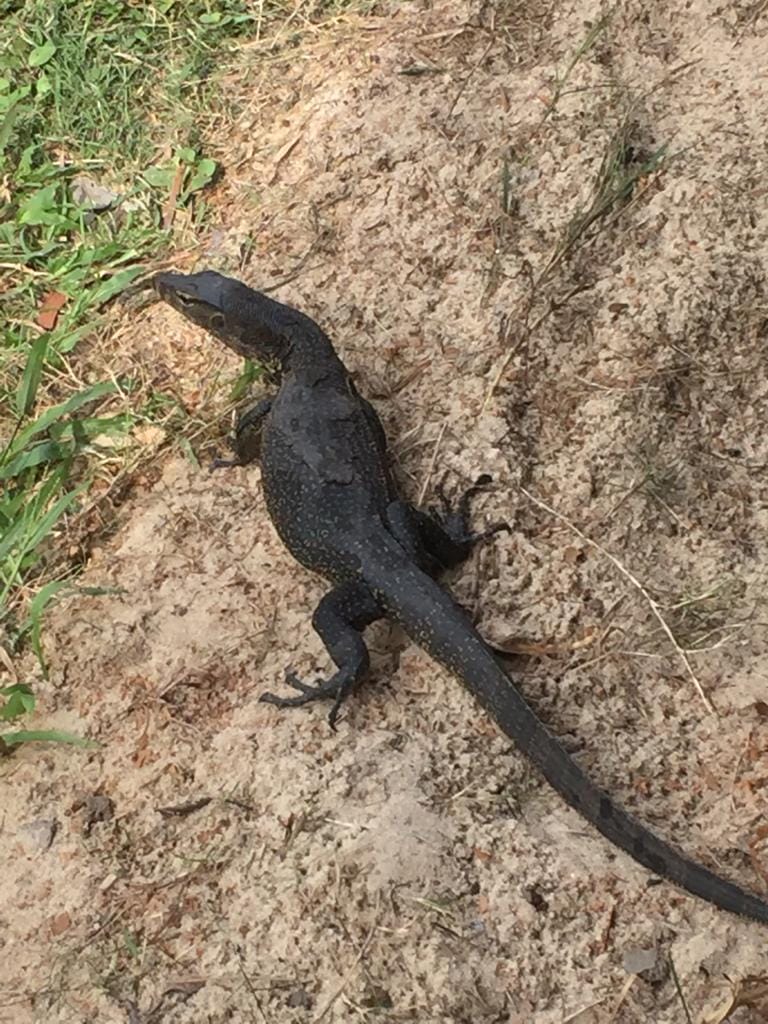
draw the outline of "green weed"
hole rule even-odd
[[[13,745],[30,742],[46,742],[65,743],[82,747],[95,747],[97,744],[61,730],[21,730],[12,732],[0,732],[0,755],[6,753]],[[0,689],[0,723],[11,722],[23,716],[30,714],[35,710],[36,702],[33,692],[26,684],[15,684]]]
[[[153,414],[129,403],[136,383],[128,379],[98,380],[80,354],[83,341],[99,327],[103,307],[148,271],[172,242],[174,211],[191,208],[196,222],[206,215],[201,193],[213,181],[218,165],[201,150],[195,112],[212,93],[212,74],[229,41],[253,28],[254,14],[241,0],[124,3],[113,0],[4,3],[0,37],[0,288],[3,315],[0,339],[0,641],[11,654],[28,640],[44,668],[40,631],[44,609],[70,582],[55,545],[84,500],[110,438],[126,437],[137,422]],[[26,691],[1,692],[0,719],[9,720],[32,710],[34,698]],[[19,732],[3,735],[4,746],[43,736]]]

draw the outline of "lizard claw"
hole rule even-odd
[[[505,521],[500,521],[484,529],[477,537],[478,540],[486,539],[500,532],[512,532],[512,527]]]
[[[314,685],[307,684],[300,680],[294,671],[289,669],[285,674],[285,678],[288,685],[299,692],[296,696],[288,696],[284,697],[268,692],[261,695],[258,701],[272,704],[280,708],[296,707],[301,706],[316,700],[332,698],[333,703],[327,719],[332,730],[336,732],[336,723],[340,709],[352,686],[352,680],[339,679],[339,672],[329,680],[320,680]]]
[[[314,685],[306,683],[299,679],[295,672],[289,669],[285,674],[285,681],[293,689],[299,691],[296,696],[280,696],[269,692],[262,694],[259,698],[260,702],[270,703],[281,708],[301,706],[316,700],[331,698],[338,700],[340,688],[338,682],[334,679],[327,681],[320,680]],[[336,702],[333,707],[336,709]]]
[[[312,695],[318,695],[318,691],[322,688],[321,684],[312,685],[305,683],[299,678],[294,670],[288,669],[285,673],[285,682],[292,688],[307,696]]]
[[[224,459],[217,456],[211,462],[208,467],[210,473],[218,469],[237,467],[242,464],[238,458],[228,459]]]

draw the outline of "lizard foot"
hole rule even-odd
[[[285,676],[286,683],[292,688],[299,691],[299,696],[281,696],[268,692],[263,694],[259,697],[259,701],[273,704],[280,707],[291,707],[302,706],[313,701],[336,696],[338,686],[335,680],[321,681],[314,685],[305,683],[299,679],[295,672],[287,669]]]
[[[488,474],[481,474],[470,487],[466,488],[459,498],[458,504],[455,508],[447,494],[446,488],[447,472],[436,487],[436,494],[441,506],[429,505],[429,512],[455,543],[463,546],[468,550],[479,542],[485,540],[502,531],[512,532],[509,523],[501,521],[494,524],[481,531],[472,531],[469,527],[471,503],[474,498],[487,490],[493,478]]]
[[[318,700],[334,698],[334,702],[329,715],[329,723],[334,730],[341,705],[351,689],[352,683],[345,685],[345,679],[339,679],[339,672],[327,681],[319,681],[314,685],[306,683],[299,679],[295,672],[287,669],[285,678],[288,685],[300,692],[295,696],[281,696],[269,692],[262,694],[259,698],[260,702],[269,703],[280,708],[299,707]]]
[[[301,708],[314,700],[326,700],[333,697],[335,702],[328,717],[332,730],[336,728],[336,722],[344,699],[351,688],[338,679],[338,675],[329,680],[319,681],[313,685],[301,681],[295,673],[289,670],[286,674],[286,682],[294,689],[299,691],[295,697],[283,697],[276,693],[262,693],[259,699],[262,703],[270,703],[276,708]]]

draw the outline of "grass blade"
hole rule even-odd
[[[102,381],[72,396],[65,402],[47,409],[34,421],[17,433],[15,440],[6,457],[10,457],[25,448],[31,438],[48,429],[53,423],[74,412],[90,402],[94,402],[116,392],[119,388],[113,381]]]
[[[31,644],[44,677],[48,678],[48,671],[42,649],[41,634],[42,617],[47,606],[59,592],[71,586],[68,580],[55,580],[43,586],[30,603],[28,621],[30,626]]]
[[[97,742],[60,730],[24,730],[8,733],[0,734],[0,741],[9,746],[32,742],[47,742],[67,744],[87,749],[92,749],[100,747]]]
[[[16,395],[16,412],[21,416],[27,415],[34,403],[42,375],[46,355],[48,351],[49,337],[47,333],[43,333],[32,344],[21,381]]]

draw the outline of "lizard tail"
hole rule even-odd
[[[562,798],[610,841],[642,865],[719,908],[768,924],[768,903],[679,853],[618,807],[604,791],[598,789],[533,712],[461,609],[442,587],[387,544],[364,570],[365,578],[386,610],[428,654],[458,675],[507,736],[514,741]]]
[[[621,808],[589,779],[554,736],[543,725],[489,653],[482,658],[475,657],[458,672],[466,686],[489,712],[506,735],[513,739],[567,803],[579,812],[609,840],[655,874],[666,878],[695,895],[731,912],[768,924],[768,903],[686,857],[651,832]]]

